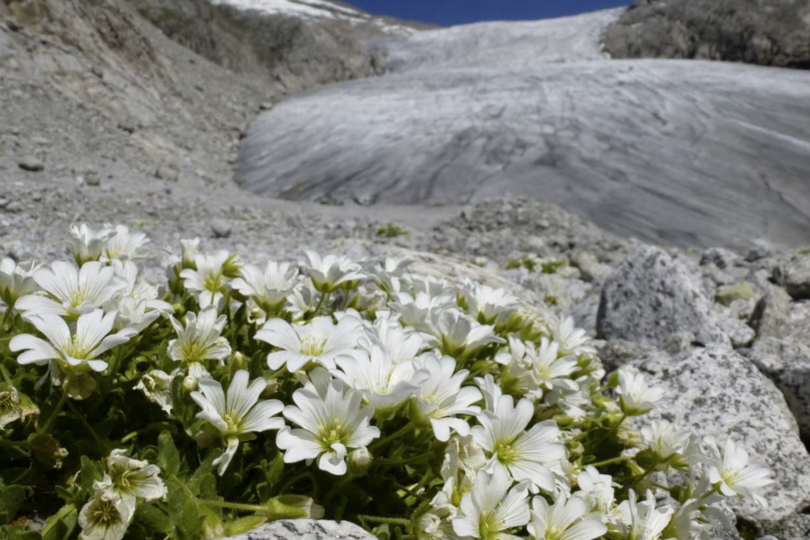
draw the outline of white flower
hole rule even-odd
[[[306,270],[316,290],[324,294],[332,293],[345,283],[364,279],[366,276],[362,271],[361,267],[344,256],[340,257],[333,255],[322,257],[316,252],[307,250],[305,252],[306,261],[300,262],[301,267]]]
[[[493,413],[497,413],[497,408],[503,393],[499,385],[495,381],[491,373],[482,378],[478,377],[474,379],[475,383],[480,388],[485,400],[485,410]]]
[[[722,494],[729,497],[740,496],[749,496],[762,506],[767,506],[767,501],[754,491],[773,482],[769,468],[763,463],[750,462],[748,453],[730,438],[726,442],[722,456],[713,440],[709,438],[707,442],[713,455],[708,472],[710,482],[719,489]]]
[[[655,403],[664,397],[665,391],[659,387],[649,387],[644,376],[637,369],[630,367],[623,367],[618,371],[619,383],[619,387],[615,390],[619,396],[622,412],[630,416],[635,416],[642,415],[653,409]]]
[[[438,314],[431,328],[430,332],[437,340],[442,353],[458,358],[474,353],[490,343],[504,343],[503,339],[494,334],[494,327],[487,325],[483,325],[471,319],[461,312],[455,309],[448,309]]]
[[[519,301],[515,296],[508,293],[502,288],[497,289],[465,279],[462,293],[466,301],[468,313],[481,324],[487,324],[506,323],[517,310]]]
[[[402,292],[395,295],[395,300],[389,304],[391,308],[399,313],[404,326],[412,326],[422,332],[430,332],[430,325],[425,321],[431,321],[435,319],[437,314],[455,304],[455,298],[454,291],[448,288],[446,282],[434,280],[430,278],[411,278],[412,292]]]
[[[581,355],[591,356],[595,355],[596,351],[593,347],[587,344],[590,340],[584,329],[576,328],[574,324],[574,320],[570,316],[554,322],[550,329],[553,340],[560,345],[560,352],[565,355],[573,355],[577,357]]]
[[[434,507],[432,510],[425,513],[419,517],[416,536],[417,540],[459,540],[458,534],[456,535],[452,525],[452,520],[446,518],[439,515],[439,513]]]
[[[219,316],[216,306],[210,306],[203,309],[197,314],[190,312],[185,315],[185,327],[178,322],[174,317],[170,316],[170,320],[178,337],[169,342],[168,352],[173,361],[187,364],[199,364],[207,360],[223,360],[231,354],[231,348],[227,340],[220,335],[227,321],[227,316]]]
[[[227,276],[229,269],[236,268],[235,256],[230,256],[227,251],[222,250],[212,254],[197,254],[194,258],[195,268],[186,268],[180,272],[180,276],[184,281],[184,285],[186,289],[195,293],[200,307],[205,308],[212,305],[218,306],[224,298],[224,294],[230,286],[230,280]]]
[[[539,488],[551,492],[555,485],[554,476],[549,468],[565,458],[565,447],[560,441],[560,431],[555,421],[549,420],[534,425],[529,431],[525,431],[534,414],[534,406],[529,400],[521,399],[515,407],[511,395],[500,396],[495,413],[483,411],[477,416],[481,425],[472,428],[472,435],[476,441],[490,456],[489,469],[506,471],[517,481],[528,480],[533,493]]]
[[[68,262],[53,262],[50,268],[42,268],[34,272],[34,281],[51,296],[26,295],[19,298],[15,306],[17,310],[26,312],[26,317],[30,314],[51,314],[75,318],[80,315],[102,307],[126,286],[125,281],[115,275],[114,269],[95,261],[87,262],[79,269]]]
[[[180,240],[181,248],[181,263],[184,268],[196,268],[195,258],[199,254],[201,241],[199,237],[192,239],[186,239]]]
[[[486,460],[483,451],[470,436],[463,437],[455,436],[450,439],[440,472],[445,483],[441,491],[435,496],[431,502],[433,509],[453,516],[457,514],[464,495],[472,491],[477,473],[485,466]]]
[[[393,295],[399,293],[401,289],[401,283],[400,279],[405,271],[415,261],[406,258],[402,259],[386,258],[383,264],[376,264],[369,270],[369,274],[374,280],[379,288],[388,295]]]
[[[133,512],[138,498],[148,501],[163,498],[167,492],[166,488],[160,477],[160,469],[155,465],[151,464],[144,460],[136,460],[127,456],[125,449],[116,449],[111,452],[107,462],[107,471],[102,481],[96,483],[96,489],[100,491],[112,492],[119,496]]]
[[[226,394],[219,382],[211,379],[204,379],[199,382],[199,392],[192,392],[191,397],[203,410],[196,416],[205,420],[218,429],[227,443],[227,450],[212,463],[219,466],[218,472],[221,477],[226,471],[239,446],[239,434],[256,433],[274,429],[281,429],[284,425],[283,419],[274,416],[284,409],[282,402],[275,400],[258,401],[260,395],[266,386],[266,380],[258,378],[248,387],[249,373],[242,369],[235,374]]]
[[[642,427],[641,432],[642,437],[647,447],[655,453],[661,461],[673,461],[675,457],[679,455],[688,458],[694,458],[698,451],[697,444],[694,443],[694,436],[691,432],[678,430],[675,425],[666,420],[659,421],[651,421],[650,425]]]
[[[24,295],[28,295],[35,291],[36,287],[36,283],[33,278],[33,274],[40,267],[32,261],[17,264],[13,259],[5,258],[0,261],[0,300],[7,306],[14,307],[17,299]]]
[[[426,372],[418,370],[413,361],[395,364],[387,351],[378,346],[373,346],[370,356],[364,351],[356,350],[350,355],[341,355],[334,360],[339,369],[331,371],[333,375],[342,380],[353,389],[360,392],[366,402],[372,405],[378,410],[397,406],[412,396],[414,392],[425,380],[429,376]]]
[[[285,452],[284,459],[285,463],[294,463],[318,458],[318,465],[320,469],[335,475],[344,475],[347,470],[346,457],[350,451],[367,445],[380,436],[379,428],[369,425],[369,420],[374,412],[373,406],[361,407],[362,397],[359,393],[350,390],[344,394],[344,383],[339,380],[332,380],[323,396],[308,388],[295,390],[293,400],[297,406],[287,406],[284,410],[284,417],[301,427],[293,429],[285,426],[277,435],[277,446]]]
[[[169,415],[172,411],[171,390],[173,381],[179,372],[176,370],[170,374],[160,370],[152,370],[142,376],[139,382],[134,388],[141,391],[149,400],[158,405]]]
[[[613,513],[615,502],[615,497],[613,481],[610,475],[601,474],[595,467],[589,465],[578,475],[577,482],[581,491],[578,494],[589,504],[590,509],[609,518]]]
[[[519,538],[504,531],[524,526],[530,521],[530,512],[528,502],[527,483],[521,483],[511,488],[512,480],[503,469],[496,469],[491,473],[481,470],[476,478],[474,490],[464,495],[461,504],[462,515],[453,520],[453,528],[458,536],[487,540],[516,540]]]
[[[619,509],[622,514],[622,522],[627,529],[627,540],[657,540],[669,523],[674,511],[671,507],[667,506],[656,508],[656,501],[651,491],[647,491],[646,501],[638,503],[636,493],[631,489],[629,493],[629,499],[621,503]]]
[[[585,518],[588,511],[588,505],[584,500],[576,496],[569,498],[563,493],[558,493],[555,503],[551,506],[543,497],[534,497],[532,504],[532,521],[527,527],[534,540],[592,540],[601,536],[607,532],[607,527],[597,519]]]
[[[16,335],[11,341],[9,347],[13,352],[26,351],[18,356],[17,360],[20,365],[32,364],[43,365],[55,360],[69,367],[87,366],[91,369],[98,372],[104,371],[108,365],[106,361],[98,359],[102,354],[116,346],[127,342],[136,333],[131,329],[125,329],[115,334],[109,335],[113,328],[116,316],[114,312],[105,315],[101,309],[80,316],[73,334],[67,323],[60,317],[52,314],[32,315],[29,320],[49,341],[29,334]]]
[[[531,373],[538,387],[545,390],[563,389],[572,391],[578,389],[578,384],[569,378],[578,369],[576,357],[561,355],[559,343],[550,341],[543,336],[538,352],[529,355]]]
[[[420,334],[409,330],[402,327],[397,319],[397,316],[387,311],[377,311],[377,319],[361,338],[358,344],[370,353],[375,345],[383,347],[387,350],[395,364],[414,360],[417,355],[424,345],[424,341]]]
[[[100,258],[101,261],[123,260],[122,261],[142,259],[148,256],[149,252],[146,246],[150,241],[144,233],[137,231],[130,232],[129,228],[123,225],[117,225],[115,228],[115,235],[110,238],[104,243]]]
[[[82,540],[121,540],[125,534],[133,513],[133,509],[114,493],[107,491],[97,491],[95,495],[82,509],[78,518],[78,523],[82,530],[81,535]]]
[[[459,417],[465,415],[475,416],[480,412],[480,407],[473,405],[482,399],[482,393],[474,387],[461,387],[469,374],[469,370],[461,370],[455,374],[456,363],[454,359],[446,356],[438,360],[433,354],[427,354],[418,361],[420,368],[428,373],[429,378],[420,385],[416,395],[418,408],[422,414],[426,415],[432,426],[436,438],[442,442],[448,441],[452,430],[463,436],[469,435],[470,427],[467,421]]]
[[[288,263],[281,263],[269,261],[263,273],[257,266],[250,264],[245,265],[240,271],[241,277],[234,279],[231,285],[243,295],[252,298],[265,313],[271,314],[279,310],[284,304],[288,295],[292,293],[299,281],[298,277],[299,273],[297,268],[293,267]]]
[[[329,369],[336,368],[334,360],[339,355],[351,354],[362,334],[361,321],[352,317],[345,317],[335,326],[330,316],[316,318],[306,325],[292,325],[281,319],[274,319],[267,322],[263,328],[256,333],[255,338],[268,343],[283,350],[270,353],[267,359],[270,368],[276,370],[285,365],[290,372],[298,371],[311,362],[316,362]]]
[[[106,243],[109,239],[115,236],[116,230],[110,225],[104,225],[98,232],[84,223],[83,224],[70,226],[70,233],[71,237],[68,240],[68,249],[80,266],[89,261],[98,261]]]

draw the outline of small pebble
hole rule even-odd
[[[20,169],[25,170],[31,172],[39,172],[44,171],[45,167],[44,163],[40,160],[32,156],[28,156],[21,159],[18,163]]]
[[[232,228],[230,223],[224,220],[220,219],[214,219],[211,224],[212,231],[215,238],[227,238],[230,236]]]

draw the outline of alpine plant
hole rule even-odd
[[[380,538],[426,540],[620,540],[711,539],[730,525],[723,509],[728,498],[748,498],[765,506],[761,489],[771,483],[770,471],[739,440],[703,438],[671,421],[646,419],[667,396],[651,377],[629,367],[607,375],[589,338],[570,318],[554,316],[546,306],[527,306],[513,294],[468,280],[455,283],[411,272],[410,259],[353,260],[343,255],[303,251],[299,261],[248,261],[195,239],[182,241],[178,252],[163,252],[165,272],[154,272],[156,255],[146,234],[125,226],[79,224],[71,228],[63,259],[51,261],[0,262],[0,539],[190,540],[238,535],[271,520],[301,518],[348,519]],[[153,283],[146,276],[165,275]]]

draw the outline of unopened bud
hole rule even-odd
[[[279,383],[277,379],[270,379],[266,381],[266,385],[264,390],[262,393],[262,397],[269,397],[277,393],[279,388]]]
[[[185,376],[183,383],[183,387],[185,391],[191,392],[197,390],[198,382],[196,378],[191,376]]]
[[[28,439],[28,444],[30,449],[34,454],[38,460],[55,469],[61,469],[63,460],[68,456],[68,452],[65,448],[61,447],[59,441],[50,435],[46,434],[33,434]]]
[[[350,455],[348,465],[349,472],[357,476],[362,476],[367,472],[373,459],[371,454],[366,447],[361,447],[354,450]]]
[[[242,369],[246,367],[246,363],[244,355],[240,352],[235,352],[231,358],[231,363],[237,370]]]

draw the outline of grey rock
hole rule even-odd
[[[810,3],[799,1],[771,0],[636,0],[617,22],[608,29],[604,38],[605,49],[615,58],[689,58],[751,63],[772,66],[810,68]]]
[[[347,521],[339,522],[324,520],[283,520],[265,524],[245,534],[232,537],[222,540],[374,540],[374,537],[356,525]]]
[[[663,347],[666,352],[673,356],[677,356],[685,352],[690,351],[696,340],[695,335],[691,332],[679,332],[670,335],[664,340]]]
[[[606,370],[611,371],[615,370],[625,365],[640,363],[658,353],[658,350],[654,347],[640,343],[619,339],[614,339],[605,342],[598,350],[598,354],[604,365]]]
[[[179,181],[180,176],[180,172],[177,168],[167,165],[161,165],[156,168],[155,175],[156,177],[168,181],[175,182]]]
[[[641,246],[628,256],[624,263],[606,280],[603,289],[597,317],[597,336],[604,339],[623,339],[661,346],[669,335],[680,332],[692,332],[699,343],[728,343],[728,339],[723,333],[712,311],[710,302],[702,293],[698,279],[685,267],[661,249],[649,246]]]
[[[796,418],[801,434],[805,439],[810,440],[810,347],[791,339],[783,339],[769,337],[757,341],[747,355],[755,365],[774,382],[784,395],[787,403]]]
[[[756,332],[750,326],[736,318],[728,317],[720,317],[718,320],[720,328],[728,337],[731,342],[733,349],[747,347],[753,342],[756,337]]]
[[[784,289],[777,287],[771,287],[758,301],[751,316],[749,325],[756,331],[758,338],[780,335],[782,327],[789,321],[790,315],[790,308],[791,298]]]
[[[19,160],[18,165],[20,169],[31,172],[40,172],[45,169],[45,165],[43,161],[33,156],[26,156]]]
[[[101,175],[97,171],[89,170],[84,175],[84,181],[88,186],[97,187],[101,185]]]
[[[781,281],[783,282],[788,293],[792,297],[796,299],[810,299],[810,255],[797,255],[790,260],[781,270]]]
[[[729,436],[746,448],[755,460],[764,462],[771,468],[775,482],[761,491],[769,504],[768,508],[762,509],[752,501],[730,501],[729,504],[737,516],[754,521],[775,521],[802,510],[810,504],[810,455],[800,439],[796,423],[781,393],[767,377],[759,371],[753,363],[737,353],[722,347],[715,346],[705,349],[696,349],[687,357],[680,360],[663,357],[655,357],[637,366],[644,371],[651,374],[655,384],[664,388],[668,393],[651,414],[650,418],[667,418],[693,430],[701,436],[712,436],[722,443]]]
[[[221,219],[216,219],[211,223],[211,227],[214,238],[227,238],[231,235],[232,229],[231,223],[225,220]]]
[[[810,539],[810,514],[804,513],[799,514],[793,514],[775,522],[765,524],[760,528],[770,536],[764,537],[771,539],[775,538],[779,540],[806,540]]]
[[[745,300],[754,298],[755,294],[752,285],[747,282],[742,282],[740,283],[725,285],[718,288],[715,297],[718,302],[725,305],[729,305],[736,300]]]
[[[714,247],[703,252],[701,256],[700,263],[702,266],[712,264],[716,265],[720,269],[725,269],[735,265],[743,259],[736,253],[727,249]]]

